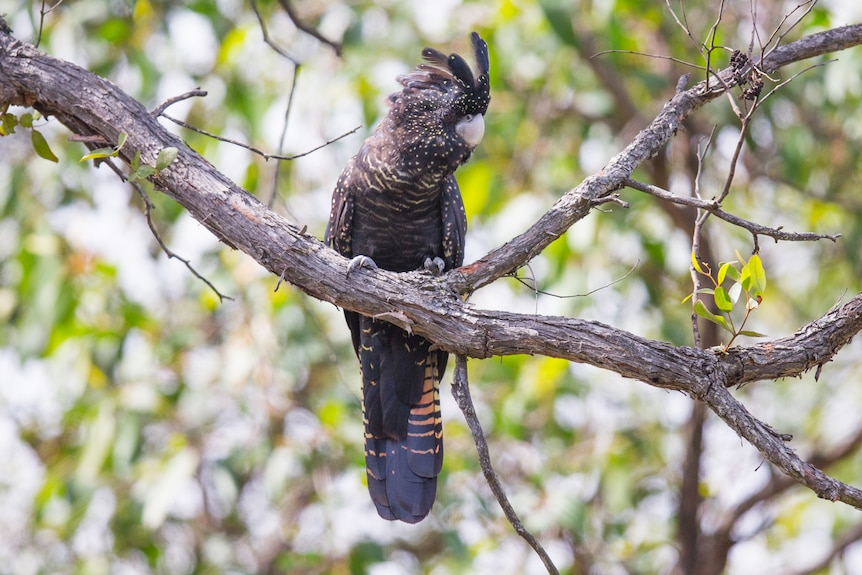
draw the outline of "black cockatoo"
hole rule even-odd
[[[397,80],[404,89],[389,96],[389,113],[343,170],[334,191],[325,241],[341,254],[352,259],[350,267],[378,267],[399,273],[424,268],[440,274],[463,264],[466,215],[454,171],[467,161],[484,134],[484,116],[490,103],[488,44],[474,31],[471,40],[479,72],[477,77],[462,57],[426,47],[421,53],[425,62]],[[434,502],[443,455],[439,384],[446,367],[448,353],[431,349],[431,342],[383,321],[344,311],[362,373],[365,450],[369,492],[381,518],[416,523],[428,514]]]

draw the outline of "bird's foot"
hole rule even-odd
[[[347,272],[347,277],[352,272],[359,268],[374,269],[379,268],[372,258],[364,255],[358,255],[351,259],[348,265]]]
[[[442,274],[445,269],[445,262],[439,257],[429,258],[431,257],[426,257],[423,265],[424,269],[438,276]]]

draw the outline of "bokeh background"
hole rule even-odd
[[[0,139],[0,573],[166,573],[543,573],[539,560],[506,523],[482,476],[469,432],[445,385],[442,391],[446,456],[435,511],[417,526],[379,520],[366,493],[357,365],[340,311],[278,281],[248,257],[221,244],[171,200],[150,189],[154,222],[165,242],[233,300],[223,301],[179,262],[167,258],[148,229],[141,199],[111,171],[78,161],[86,152],[56,120],[36,121],[60,162],[37,158],[27,128]],[[278,3],[238,1],[69,0],[40,17],[40,3],[0,1],[17,38],[34,43],[41,27],[41,50],[105,76],[150,108],[199,86],[208,96],[177,102],[166,113],[202,129],[273,153],[300,154],[358,127],[359,131],[294,161],[267,161],[247,150],[162,121],[223,172],[285,216],[322,238],[337,174],[385,112],[385,96],[399,88],[394,77],[414,67],[425,44],[469,55],[469,31],[478,30],[491,48],[492,96],[484,142],[458,174],[468,214],[467,261],[472,261],[524,230],[560,196],[619,152],[662,107],[684,72],[702,80],[700,44],[714,45],[712,65],[726,67],[732,48],[757,53],[779,26],[783,41],[862,20],[857,1],[728,1],[719,20],[719,3],[703,0],[664,2],[297,0],[291,4],[301,19],[344,47],[341,53],[298,29]],[[471,387],[498,472],[526,526],[542,541],[561,570],[572,573],[862,573],[860,513],[795,486],[764,494],[776,472],[719,420],[694,414],[692,400],[599,370],[550,358],[517,356],[469,361]],[[786,336],[862,288],[862,181],[858,170],[862,145],[862,48],[782,69],[778,82],[816,63],[765,101],[750,127],[725,209],[768,226],[843,235],[838,243],[760,243],[769,285],[748,327],[773,337]],[[651,338],[691,346],[690,259],[692,214],[624,189],[628,210],[612,204],[589,215],[520,272],[474,294],[475,306],[597,320]],[[756,415],[794,438],[792,445],[805,457],[847,451],[830,462],[829,473],[858,486],[862,483],[862,344],[856,340],[823,369],[821,376],[755,383],[734,392]],[[721,193],[741,128],[727,99],[720,98],[693,116],[665,151],[635,175],[679,194],[692,193],[696,179],[705,198]],[[679,511],[685,454],[700,462],[698,525],[702,545],[723,528],[731,535],[725,559],[683,570]],[[751,235],[713,219],[704,231],[713,265],[752,251]],[[263,41],[261,19],[273,41],[292,58],[281,55]],[[703,433],[702,450],[687,447],[697,430]],[[696,154],[710,143],[699,167]]]

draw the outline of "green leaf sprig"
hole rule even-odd
[[[143,181],[169,166],[178,157],[178,149],[175,147],[165,147],[158,154],[155,167],[147,164],[142,164],[140,151],[137,151],[130,164],[131,171],[128,177],[129,182]],[[80,162],[104,158],[114,157],[118,156],[126,141],[128,136],[127,132],[121,132],[118,137],[118,142],[116,146],[99,148],[83,156],[80,160]]]
[[[57,163],[59,159],[51,149],[44,135],[34,127],[34,121],[41,119],[42,115],[38,112],[27,112],[18,116],[12,113],[8,112],[8,104],[0,112],[0,136],[6,136],[14,133],[17,126],[31,130],[31,144],[36,154],[44,159]]]
[[[716,307],[719,313],[714,313],[699,299],[694,302],[694,311],[697,315],[714,323],[731,334],[731,339],[722,347],[725,352],[739,335],[764,338],[764,334],[744,329],[752,311],[758,308],[763,301],[767,280],[761,258],[756,253],[746,260],[736,251],[737,260],[720,264],[718,272],[714,277],[709,266],[704,262],[699,262],[693,251],[691,257],[693,269],[698,273],[708,278],[714,287],[698,289],[696,293],[712,295]],[[738,309],[744,306],[744,312],[738,327],[734,321],[734,308]],[[691,294],[684,299],[683,303],[692,298]],[[728,288],[724,287],[725,283],[729,283]]]

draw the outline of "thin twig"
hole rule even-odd
[[[278,0],[280,4],[296,27],[303,32],[313,37],[319,41],[331,47],[335,52],[337,56],[341,57],[342,53],[342,44],[331,40],[325,37],[314,28],[300,19],[290,0]]]
[[[361,125],[356,126],[352,129],[313,148],[304,152],[292,155],[269,154],[251,145],[235,140],[217,135],[202,129],[196,127],[162,112],[161,116],[175,123],[180,126],[214,139],[246,149],[262,157],[267,160],[271,159],[288,161],[303,157],[321,149],[354,133],[360,129]]]
[[[706,67],[695,64],[672,56],[648,53],[633,50],[611,49],[603,50],[592,55],[590,59],[611,53],[620,53],[648,57],[648,58],[668,60],[685,66],[700,70],[706,70]]]
[[[149,198],[138,181],[131,182],[117,165],[109,159],[103,159],[104,163],[110,167],[120,178],[130,184],[136,191],[143,201],[145,215],[148,226],[159,245],[169,259],[176,259],[184,264],[191,273],[206,284],[217,296],[222,304],[225,300],[229,300],[233,301],[233,298],[222,293],[215,287],[213,283],[197,271],[188,259],[183,258],[169,248],[162,239],[151,217],[151,213],[155,206]]]
[[[523,538],[538,555],[548,572],[553,575],[560,575],[558,570],[545,550],[535,537],[525,528],[509,501],[507,496],[492,466],[489,450],[482,428],[475,411],[470,392],[467,371],[467,361],[466,356],[457,354],[452,386],[452,393],[470,428],[479,457],[481,467],[487,482],[506,517],[518,535]]]
[[[789,77],[772,88],[767,94],[760,98],[759,103],[762,104],[763,102],[789,83],[801,75],[816,68],[825,66],[828,64],[836,62],[838,60],[834,58],[829,60],[810,65]]]
[[[37,38],[34,44],[34,46],[38,48],[41,42],[42,35],[44,27],[44,20],[46,15],[51,12],[61,4],[65,0],[59,0],[53,5],[46,9],[46,4],[45,0],[42,0],[41,5],[40,11],[40,15]]]
[[[165,110],[172,105],[178,102],[195,97],[206,97],[208,92],[199,88],[198,88],[168,99],[149,113],[155,117],[162,115]]]
[[[258,20],[262,33],[264,42],[270,46],[275,52],[292,62],[295,66],[299,66],[299,61],[297,60],[286,51],[273,41],[269,35],[265,21],[259,11],[256,0],[251,0],[251,6]]]
[[[289,60],[293,65],[293,72],[289,94],[284,115],[284,119],[279,139],[278,150],[279,155],[283,153],[287,130],[289,117],[292,107],[298,83],[298,79],[301,68],[301,64],[273,41],[269,35],[266,23],[259,11],[256,2],[252,0],[251,4],[260,26],[265,43],[271,47],[276,53]],[[272,207],[276,198],[280,176],[280,163],[276,163],[273,174],[271,193],[266,203],[268,207]]]
[[[749,109],[748,113],[740,118],[741,123],[739,136],[732,156],[724,186],[717,200],[718,205],[729,195],[732,183],[735,177],[738,161],[745,143],[745,139],[752,115],[758,106],[756,104]]]
[[[718,14],[715,21],[708,32],[708,36],[710,39],[710,46],[706,51],[706,65],[707,73],[706,77],[707,85],[707,90],[709,87],[709,74],[712,70],[711,62],[712,54],[715,49],[715,39],[718,29],[723,17],[725,6],[725,0],[721,0],[719,7]],[[715,75],[718,76],[717,72]]]
[[[818,0],[807,0],[799,4],[792,10],[784,15],[781,21],[776,27],[761,48],[761,61],[779,46],[787,34],[791,31],[810,13],[817,1]],[[778,33],[791,16],[805,6],[806,10],[799,17],[796,21],[791,24],[789,28],[780,34]],[[775,46],[771,48],[769,47],[775,39]]]
[[[684,3],[680,0],[680,8],[682,12],[682,17],[684,21],[681,21],[680,19],[674,11],[670,3],[670,0],[665,0],[665,2],[669,12],[677,24],[684,32],[698,50],[699,53],[706,59],[704,54],[702,45],[694,38],[688,26]]]
[[[581,297],[587,297],[597,292],[621,282],[631,275],[636,270],[640,263],[639,258],[632,267],[622,276],[608,283],[593,289],[585,293],[579,294],[560,295],[545,291],[537,288],[537,282],[533,276],[531,286],[525,278],[514,275],[512,277],[523,285],[533,290],[537,297],[539,294],[561,299],[567,299]]]
[[[751,57],[754,50],[755,38],[757,40],[762,54],[763,50],[763,44],[757,24],[758,19],[757,16],[757,0],[749,0],[750,15],[752,26],[747,55]]]
[[[702,342],[695,305],[699,297],[699,292],[701,288],[701,278],[694,265],[689,268],[692,281],[692,311],[690,320],[692,325],[693,343],[696,348],[702,348]],[[703,201],[700,189],[700,180],[702,173],[703,160],[712,140],[715,130],[714,126],[709,138],[704,145],[699,141],[697,151],[697,169],[694,184],[694,191],[697,201]],[[704,223],[703,212],[698,211],[692,233],[692,259],[700,262],[700,240],[702,227]]]
[[[721,204],[715,200],[704,200],[694,197],[678,196],[662,188],[628,178],[624,180],[626,186],[675,204],[701,209],[731,224],[746,230],[754,235],[771,237],[778,241],[816,241],[827,239],[836,242],[843,234],[821,234],[810,232],[785,232],[781,227],[771,228],[736,216],[721,209]]]
[[[283,154],[287,131],[290,113],[293,107],[294,97],[297,88],[299,75],[301,69],[301,65],[296,65],[294,69],[291,85],[283,119],[283,123],[278,146],[278,153]],[[280,162],[275,165],[271,193],[267,203],[268,207],[272,207],[277,194],[281,164]]]

